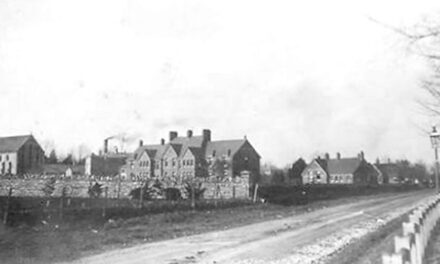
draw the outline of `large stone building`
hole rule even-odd
[[[43,171],[44,159],[44,151],[32,135],[27,135],[23,136],[0,137],[0,175],[21,175],[29,173],[40,173]]]
[[[341,156],[338,152],[335,159],[331,159],[328,154],[325,155],[325,159],[318,158],[313,160],[304,170],[301,175],[303,184],[347,184],[370,185],[377,185],[378,181],[379,173],[373,166],[365,160],[364,153],[360,152],[357,157],[347,158],[341,158]]]
[[[211,130],[204,129],[201,136],[194,136],[192,131],[188,130],[187,135],[183,137],[179,137],[177,132],[171,131],[169,134],[169,141],[167,144],[163,138],[158,145],[144,145],[141,140],[139,146],[136,150],[127,160],[126,164],[122,169],[122,174],[132,178],[141,180],[152,179],[157,179],[167,182],[173,182],[178,185],[189,179],[197,177],[217,177],[222,179],[238,176],[244,174],[249,175],[249,183],[251,187],[259,180],[260,160],[260,156],[247,139],[211,141]]]

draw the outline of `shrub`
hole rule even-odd
[[[94,182],[96,183],[92,186],[89,186],[88,193],[89,197],[94,198],[99,198],[101,196],[103,187],[101,183],[100,185],[98,182]]]
[[[182,199],[181,193],[179,189],[175,188],[167,188],[163,190],[165,197],[166,200],[171,201],[176,201]]]
[[[202,188],[202,184],[200,183],[190,183],[188,182],[184,184],[185,191],[187,194],[187,198],[190,199],[191,199],[194,190],[194,196],[195,200],[200,200],[203,196],[204,193],[206,189],[204,188]]]

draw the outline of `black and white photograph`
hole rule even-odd
[[[0,264],[436,264],[440,263],[440,196],[439,177],[440,119],[440,2],[435,0],[371,1],[205,0],[0,0]]]

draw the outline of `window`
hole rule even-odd
[[[216,152],[217,151],[213,150],[212,156],[215,157],[216,153]]]
[[[6,155],[6,161],[9,161],[9,155]]]
[[[149,161],[147,161],[149,160],[145,161],[145,166],[148,167],[149,165]]]
[[[169,161],[165,160],[164,165],[166,168],[168,166],[168,162]]]
[[[172,159],[172,166],[175,167],[176,165],[176,160],[174,159]]]
[[[182,162],[184,167],[185,165],[186,167],[186,160],[184,160]]]

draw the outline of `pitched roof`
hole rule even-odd
[[[231,156],[235,154],[243,145],[246,141],[245,139],[240,139],[238,140],[230,140],[214,141],[208,142],[206,150],[206,156],[210,156],[213,155],[214,150],[216,156],[220,156],[224,155],[228,156],[229,152]]]
[[[187,149],[193,154],[196,159],[202,159],[204,157],[203,153],[204,155],[202,148],[197,148],[191,147]]]
[[[144,145],[140,147],[137,148],[134,153],[131,157],[130,159],[132,160],[138,159],[145,150],[151,159],[152,158],[162,157],[162,156],[169,145],[169,144],[162,145],[160,144],[158,145]]]
[[[34,137],[31,135],[24,135],[22,136],[2,137],[0,137],[0,152],[4,153],[5,152],[17,152],[20,148],[25,142]]]
[[[170,144],[176,144],[183,145],[189,147],[202,147],[203,141],[203,136],[193,136],[189,137],[177,137],[170,141]]]
[[[315,160],[320,167],[327,173],[328,173],[328,160],[324,159],[317,158],[316,160],[315,158]]]
[[[332,174],[351,174],[355,172],[359,167],[361,165],[361,161],[357,158],[342,158],[340,159],[331,159],[327,161],[328,165],[327,168],[329,173]]]
[[[172,147],[176,153],[178,157],[180,154],[182,149],[182,145],[180,144],[170,144],[170,147]]]

